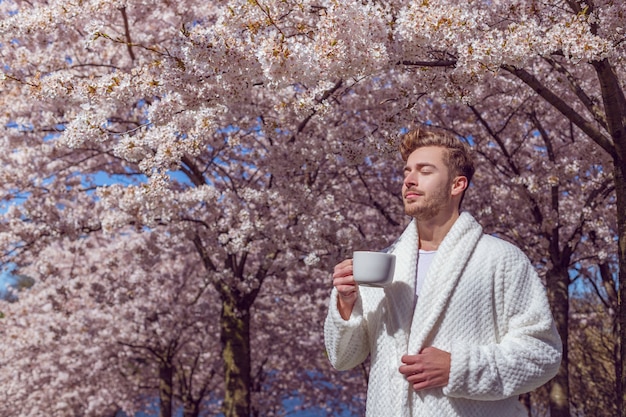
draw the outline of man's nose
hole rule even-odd
[[[404,181],[404,185],[408,187],[412,186],[417,185],[417,175],[416,175],[413,173],[409,173],[405,176]]]

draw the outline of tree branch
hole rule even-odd
[[[611,154],[618,164],[623,163],[626,159],[626,98],[622,89],[617,75],[613,67],[606,58],[602,60],[590,62],[597,72],[603,99],[609,133],[611,134],[613,141],[613,153]]]
[[[442,60],[430,61],[411,61],[405,60],[398,63],[399,64],[409,66],[434,67],[456,67],[457,60],[448,60],[440,59]]]
[[[316,110],[313,110],[298,126],[295,133],[291,137],[288,141],[288,143],[294,143],[297,135],[302,132],[308,123],[317,112]],[[319,103],[321,103],[328,99],[330,96],[332,94],[342,86],[343,80],[339,79],[334,86],[324,92],[322,96],[318,99],[315,100]]]
[[[135,56],[132,47],[132,42],[130,34],[130,30],[126,11],[126,7],[123,7],[119,9],[121,12],[123,19],[125,31],[126,43],[127,49],[130,56],[131,60],[135,61]]]
[[[534,75],[523,69],[519,69],[511,65],[505,64],[501,67],[522,81],[530,87],[539,95],[575,124],[579,128],[610,155],[616,160],[618,156],[614,144],[611,138],[604,135],[598,129],[579,114],[561,98],[548,88],[543,85]]]
[[[565,76],[573,92],[594,117],[594,119],[606,129],[608,130],[607,124],[606,115],[602,113],[601,109],[594,99],[588,96],[577,81],[575,77],[561,64],[553,60],[546,58],[544,58],[555,70]]]

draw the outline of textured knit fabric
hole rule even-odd
[[[337,309],[336,288],[332,293],[325,325],[325,343],[332,366],[340,370],[352,369],[371,356],[371,365],[366,407],[368,417],[453,417],[522,417],[527,415],[517,396],[541,386],[556,374],[561,360],[562,344],[554,324],[544,287],[526,256],[516,247],[500,239],[484,234],[480,225],[468,213],[462,213],[440,245],[428,271],[425,284],[414,309],[415,282],[418,239],[416,223],[412,222],[390,250],[396,255],[396,268],[393,283],[383,289],[359,287],[359,296],[349,320],[343,320]],[[419,353],[426,346],[432,346],[451,353],[450,381],[446,387],[415,392],[399,370],[402,355]]]

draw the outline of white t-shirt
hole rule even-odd
[[[436,253],[436,250],[432,250],[430,251],[419,249],[418,255],[417,268],[417,273],[415,289],[416,289],[416,296],[419,296],[422,288],[429,268]]]

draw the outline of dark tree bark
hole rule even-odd
[[[249,417],[251,409],[250,397],[252,384],[251,373],[250,334],[250,313],[249,308],[242,308],[233,299],[227,299],[222,302],[221,324],[222,359],[223,359],[226,390],[223,405],[223,412],[226,417]]]

